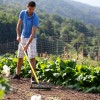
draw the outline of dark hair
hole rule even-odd
[[[27,6],[32,7],[36,7],[36,3],[33,1],[29,1],[27,4]]]

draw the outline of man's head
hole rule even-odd
[[[37,4],[33,1],[29,1],[27,4],[27,10],[29,15],[30,15],[34,12],[36,5]]]

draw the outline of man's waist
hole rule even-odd
[[[26,32],[22,32],[21,37],[28,38],[30,37],[31,33]],[[35,34],[34,38],[37,38],[37,35]]]
[[[29,38],[31,34],[29,35],[25,34],[21,34],[21,37],[25,38]],[[35,34],[34,38],[37,38],[37,35]]]

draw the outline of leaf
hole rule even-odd
[[[57,57],[57,62],[60,63],[61,62],[61,58],[59,57]]]
[[[51,71],[51,69],[45,69],[46,73],[47,72]]]
[[[73,69],[69,67],[66,67],[65,71],[67,74],[73,72]]]
[[[93,93],[97,91],[97,89],[94,85],[93,87],[87,89],[85,92],[90,93],[88,92],[93,92]]]
[[[65,73],[63,73],[62,77],[64,77],[68,74]]]
[[[4,99],[3,98],[4,92],[3,90],[0,90],[0,100]]]
[[[57,78],[60,76],[60,73],[53,73],[53,76]]]
[[[40,64],[41,69],[44,70],[46,68],[46,64]]]

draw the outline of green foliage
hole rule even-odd
[[[36,73],[39,79],[40,80],[50,82],[57,85],[62,85],[71,88],[87,92],[100,93],[100,75],[100,67],[95,67],[85,63],[86,64],[77,64],[76,61],[70,60],[64,60],[59,57],[55,56],[51,56],[47,58],[44,58],[36,57],[37,62],[36,66],[37,70]],[[0,57],[1,60],[0,65],[0,74],[2,70],[4,65],[6,65],[10,67],[11,68],[11,72],[12,76],[14,74],[17,62],[17,58],[16,55],[11,55],[7,54],[5,55]],[[31,75],[30,71],[30,67],[25,57],[24,60],[23,65],[21,73],[22,77],[30,77]]]
[[[15,72],[17,64],[17,60],[18,60],[16,56],[16,55],[5,54],[5,56],[4,54],[1,58],[0,67],[0,75],[2,72],[4,64],[5,66],[6,64],[9,68],[10,66],[10,74],[13,75],[15,74]],[[21,76],[24,77],[30,77],[31,76],[30,69],[29,65],[26,59],[27,58],[24,58],[23,63],[24,66],[22,66],[22,71]]]
[[[11,41],[15,40],[16,36],[15,30],[16,28],[16,24],[18,19],[17,14],[18,16],[18,11],[17,9],[17,13],[15,9],[13,9],[9,6],[7,6],[7,8],[4,6],[0,6],[0,10],[1,8],[0,13],[0,41],[1,39],[0,43],[2,40],[3,44],[5,42],[7,42],[7,40]]]
[[[86,65],[77,65],[75,61],[67,60],[62,60],[61,58],[57,57],[56,58],[52,60],[52,61],[48,59],[44,59],[38,58],[37,60],[38,62],[37,67],[38,69],[37,74],[39,77],[39,79],[50,82],[61,85],[67,86],[67,87],[75,89],[80,90],[87,92],[91,92],[95,93],[100,91],[99,90],[100,84],[99,86],[100,80],[99,82],[100,74],[100,67],[94,67],[90,65],[91,66],[84,64]],[[39,70],[40,69],[42,70]]]
[[[37,65],[37,69],[41,69],[42,70],[38,70],[37,73],[39,77],[39,79],[41,79],[45,81],[52,82],[56,84],[61,84],[66,78],[70,78],[70,82],[74,81],[71,79],[74,72],[74,69],[71,68],[75,67],[75,63],[76,64],[74,61],[64,60],[65,61],[62,60],[58,57],[57,57],[52,61],[49,59],[45,59],[37,58],[38,64]]]
[[[17,59],[14,55],[6,54],[5,55],[4,54],[2,58],[1,56],[0,69],[0,74],[2,72],[4,64],[5,65],[6,65],[10,67],[11,69],[10,70],[11,74],[14,74],[15,68],[17,65]]]
[[[55,1],[51,0],[45,1],[47,0],[33,0],[35,1],[37,5],[37,9],[41,11],[39,12],[43,12],[41,13],[45,12],[49,14],[52,13],[59,15],[66,18],[66,17],[69,18],[77,20],[81,20],[86,23],[92,23],[94,25],[98,25],[96,26],[100,25],[100,20],[99,22],[100,16],[100,8],[99,8],[88,6],[84,4],[78,3],[74,1],[70,0],[57,0]],[[7,4],[8,5],[15,7],[16,4],[16,8],[20,8],[24,7],[25,9],[25,5],[27,1],[25,0],[9,0],[11,1],[5,0],[0,0],[1,1],[0,4],[3,5]]]
[[[10,89],[9,81],[1,76],[0,77],[0,100],[4,100],[3,99],[4,94],[8,92]]]

